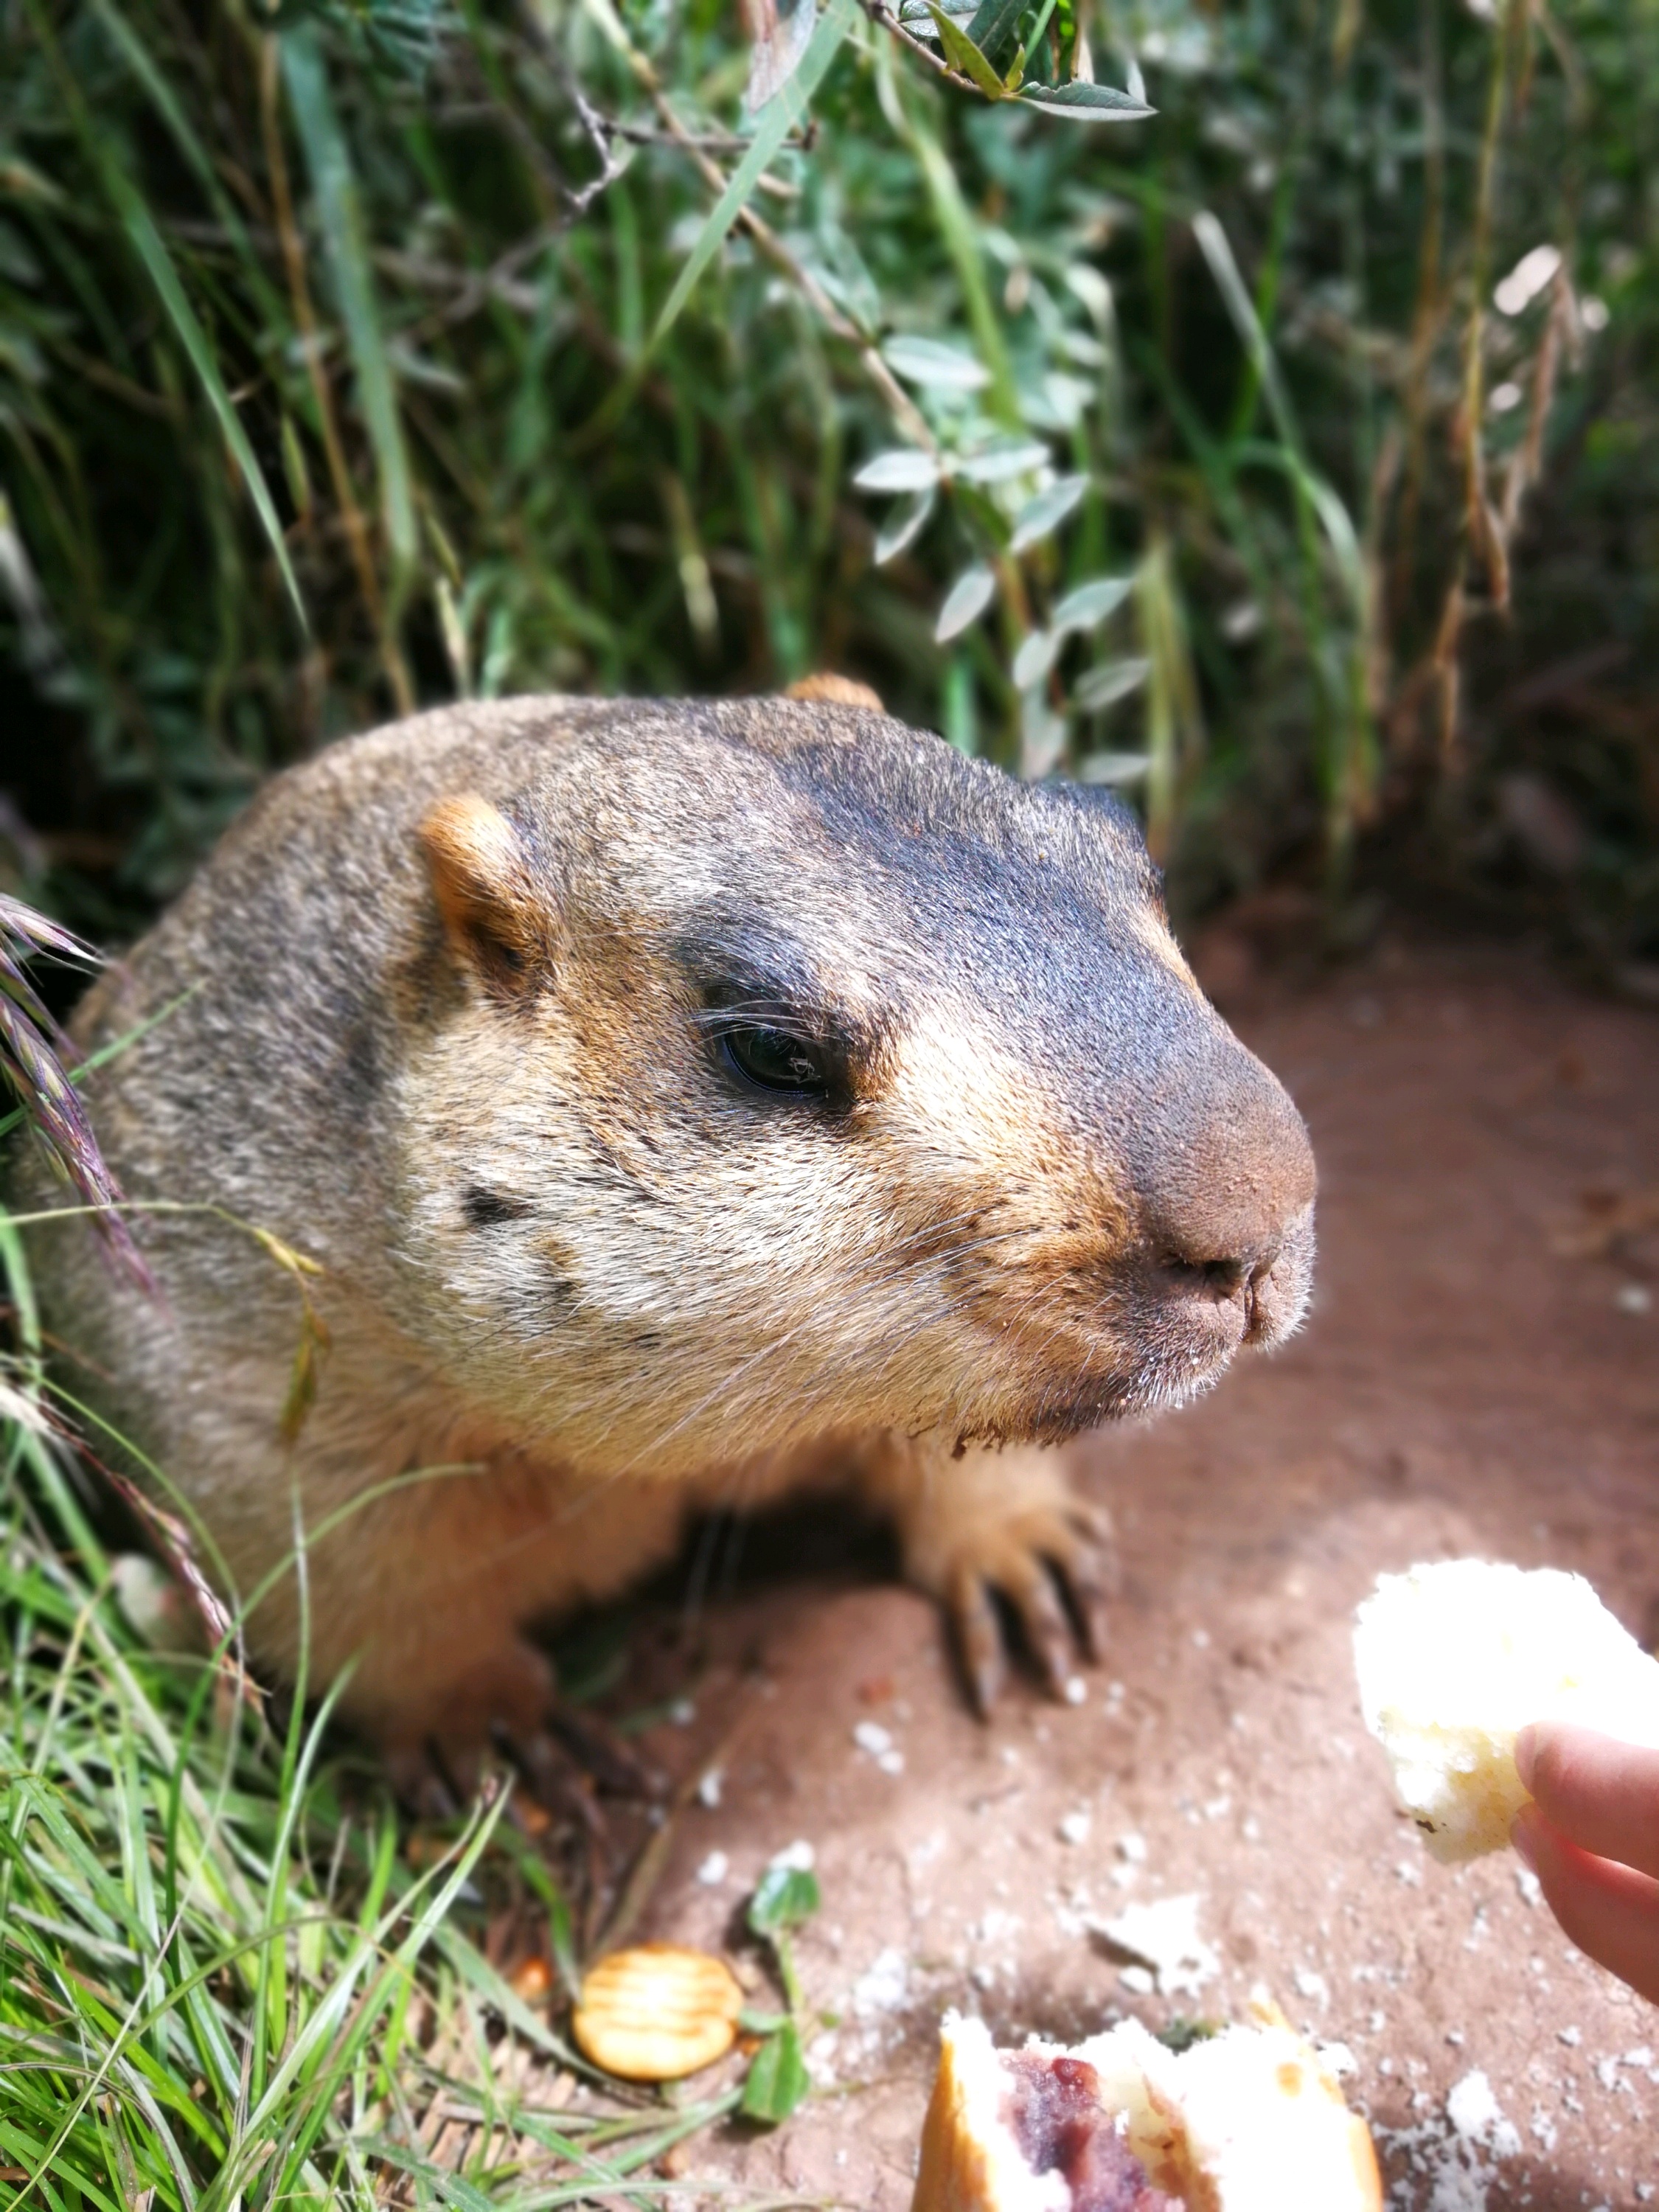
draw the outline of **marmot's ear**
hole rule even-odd
[[[523,847],[512,823],[497,808],[479,796],[467,794],[444,800],[428,815],[419,829],[437,903],[450,942],[495,995],[516,1000],[527,994],[550,961],[552,933],[546,900],[538,895]]]
[[[830,672],[815,672],[795,680],[786,687],[783,696],[795,702],[830,703],[862,708],[881,714],[887,713],[883,701],[872,688],[859,680]]]

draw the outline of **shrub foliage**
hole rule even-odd
[[[945,10],[865,0],[783,17],[774,42],[804,73],[749,115],[750,38],[729,0],[0,0],[0,639],[9,720],[34,743],[15,775],[15,875],[89,925],[119,927],[171,890],[262,773],[329,738],[419,704],[523,689],[697,691],[768,688],[823,666],[863,674],[897,711],[1033,774],[1059,766],[1124,784],[1200,903],[1316,851],[1334,870],[1376,812],[1436,799],[1459,866],[1549,843],[1527,816],[1556,806],[1557,873],[1604,879],[1602,936],[1611,954],[1652,948],[1653,736],[1638,681],[1654,653],[1651,208],[1659,40],[1655,0],[1156,0]],[[1496,818],[1467,805],[1469,768],[1508,777]]]

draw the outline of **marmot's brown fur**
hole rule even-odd
[[[88,1048],[138,1032],[88,1085],[94,1124],[131,1199],[188,1208],[135,1217],[161,1295],[150,1299],[106,1265],[84,1220],[37,1229],[32,1248],[51,1328],[83,1359],[100,1407],[200,1516],[228,1590],[261,1595],[248,1626],[255,1655],[291,1674],[301,1619],[289,1554],[306,1526],[313,1686],[355,1660],[344,1709],[396,1750],[434,1743],[459,1764],[493,1726],[533,1733],[555,1688],[526,1623],[614,1592],[672,1552],[688,1510],[840,1478],[894,1515],[909,1574],[951,1607],[981,1698],[994,1695],[1002,1662],[993,1592],[1011,1600],[1056,1679],[1072,1665],[1056,1571],[1087,1612],[1097,1596],[1102,1526],[1037,1448],[1118,1413],[1175,1403],[1212,1381],[1240,1343],[1273,1344],[1299,1316],[1310,1272],[1315,1170],[1289,1097],[1204,1000],[1167,927],[1157,873],[1126,811],[1088,793],[1023,785],[868,710],[828,703],[617,704],[535,699],[447,708],[340,745],[271,782],[155,929],[89,995],[75,1027]],[[322,1263],[312,1292],[331,1341],[304,1425],[283,1430],[297,1333],[295,1284],[239,1223],[255,1224]]]

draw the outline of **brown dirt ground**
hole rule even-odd
[[[1123,1575],[1110,1653],[1071,1707],[1019,1685],[988,1727],[966,1712],[931,1607],[847,1554],[815,1565],[811,1529],[785,1534],[791,1567],[705,1599],[691,1631],[706,1659],[689,1723],[652,1731],[653,1753],[683,1776],[738,1729],[715,1790],[680,1814],[644,1932],[720,1949],[738,1936],[738,1908],[768,1857],[799,1838],[813,1845],[825,1904],[799,1946],[809,1997],[830,2016],[811,2053],[822,2094],[774,2135],[732,2130],[691,2146],[680,2189],[902,2211],[944,2006],[980,2009],[1003,2039],[1032,2030],[1071,2040],[1127,2009],[1158,2027],[1176,2014],[1225,2015],[1264,1981],[1300,2027],[1352,2053],[1349,2094],[1373,2120],[1395,2204],[1434,2212],[1627,2206],[1659,2200],[1659,2016],[1571,1951],[1508,1855],[1453,1873],[1426,1860],[1360,1724],[1350,1662],[1350,1614],[1378,1571],[1468,1553],[1582,1570],[1638,1633],[1659,1632],[1659,1236],[1626,1200],[1659,1184],[1659,1024],[1648,1013],[1587,1000],[1516,954],[1397,947],[1307,991],[1260,989],[1235,1017],[1303,1105],[1322,1161],[1322,1260],[1310,1322],[1280,1357],[1243,1364],[1204,1403],[1152,1426],[1097,1436],[1073,1451],[1079,1478],[1117,1517]],[[1178,1999],[1133,1990],[1088,1925],[1133,1901],[1194,1894],[1212,1975]],[[651,1608],[657,1667],[684,1660],[688,1631],[668,1602]],[[854,1733],[872,1722],[892,1740],[885,1768]]]

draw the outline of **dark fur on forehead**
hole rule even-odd
[[[1148,948],[1144,925],[1149,913],[1163,920],[1161,883],[1133,817],[1120,802],[1060,786],[1024,785],[988,763],[963,758],[945,743],[859,710],[817,708],[804,728],[768,731],[758,744],[745,729],[738,744],[768,755],[779,785],[812,825],[827,863],[814,895],[822,898],[826,878],[850,922],[867,906],[874,926],[866,943],[884,971],[871,981],[897,988],[908,968],[921,966],[924,991],[956,988],[996,1007],[1038,1057],[1048,1057],[1068,1026],[1097,1046],[1104,1026],[1143,1035],[1169,1011],[1170,974]],[[752,871],[757,898],[764,901],[774,886],[763,854]],[[1103,1003],[1102,971],[1109,961],[1115,970],[1110,1005]]]
[[[619,798],[635,784],[629,769],[644,771],[658,793],[665,775],[681,782],[687,814],[702,831],[723,811],[732,827],[758,830],[778,793],[818,816],[835,851],[865,862],[873,860],[899,878],[930,866],[935,878],[947,855],[960,872],[984,876],[1030,860],[1091,881],[1097,894],[1155,891],[1158,879],[1132,812],[1109,793],[1057,783],[1023,783],[988,763],[963,757],[944,740],[865,708],[775,699],[674,702],[672,712],[656,702],[566,708],[569,724],[583,733],[568,759],[574,777],[615,781]]]
[[[1086,879],[1098,894],[1117,888],[1139,893],[1155,880],[1134,817],[1115,799],[1096,799],[1065,785],[1022,783],[988,763],[964,758],[945,741],[856,709],[819,709],[810,726],[774,753],[783,785],[812,802],[849,851],[874,852],[900,876],[913,872],[919,856],[937,868],[945,847],[960,874],[972,878],[989,869],[1003,875],[1011,863],[1036,863]]]
[[[1162,884],[1133,816],[1114,798],[1061,785],[1028,785],[882,715],[857,708],[760,699],[659,705],[623,702],[574,715],[575,739],[515,820],[544,811],[575,912],[577,939],[611,927],[654,935],[700,996],[716,986],[805,1035],[844,1039],[848,1062],[870,1064],[924,1006],[949,1009],[966,1035],[988,1023],[1000,1043],[1050,1076],[1060,1111],[1094,1127],[1129,1110],[1128,1093],[1173,1060],[1201,1051],[1215,1018],[1172,971],[1173,944],[1161,949]]]
[[[684,786],[683,811],[700,867],[708,866],[708,829],[718,822],[725,832],[718,872],[732,910],[811,909],[826,900],[854,929],[928,945],[933,969],[1012,937],[1027,951],[1032,931],[1085,937],[1097,953],[1119,939],[1127,917],[1162,911],[1161,883],[1132,815],[1119,802],[1055,786],[1025,785],[987,763],[964,758],[944,741],[863,709],[773,701],[702,702],[677,726],[656,726],[649,708],[600,741],[628,784],[645,773],[659,786],[665,768]],[[654,823],[653,835],[673,840],[672,819]]]

